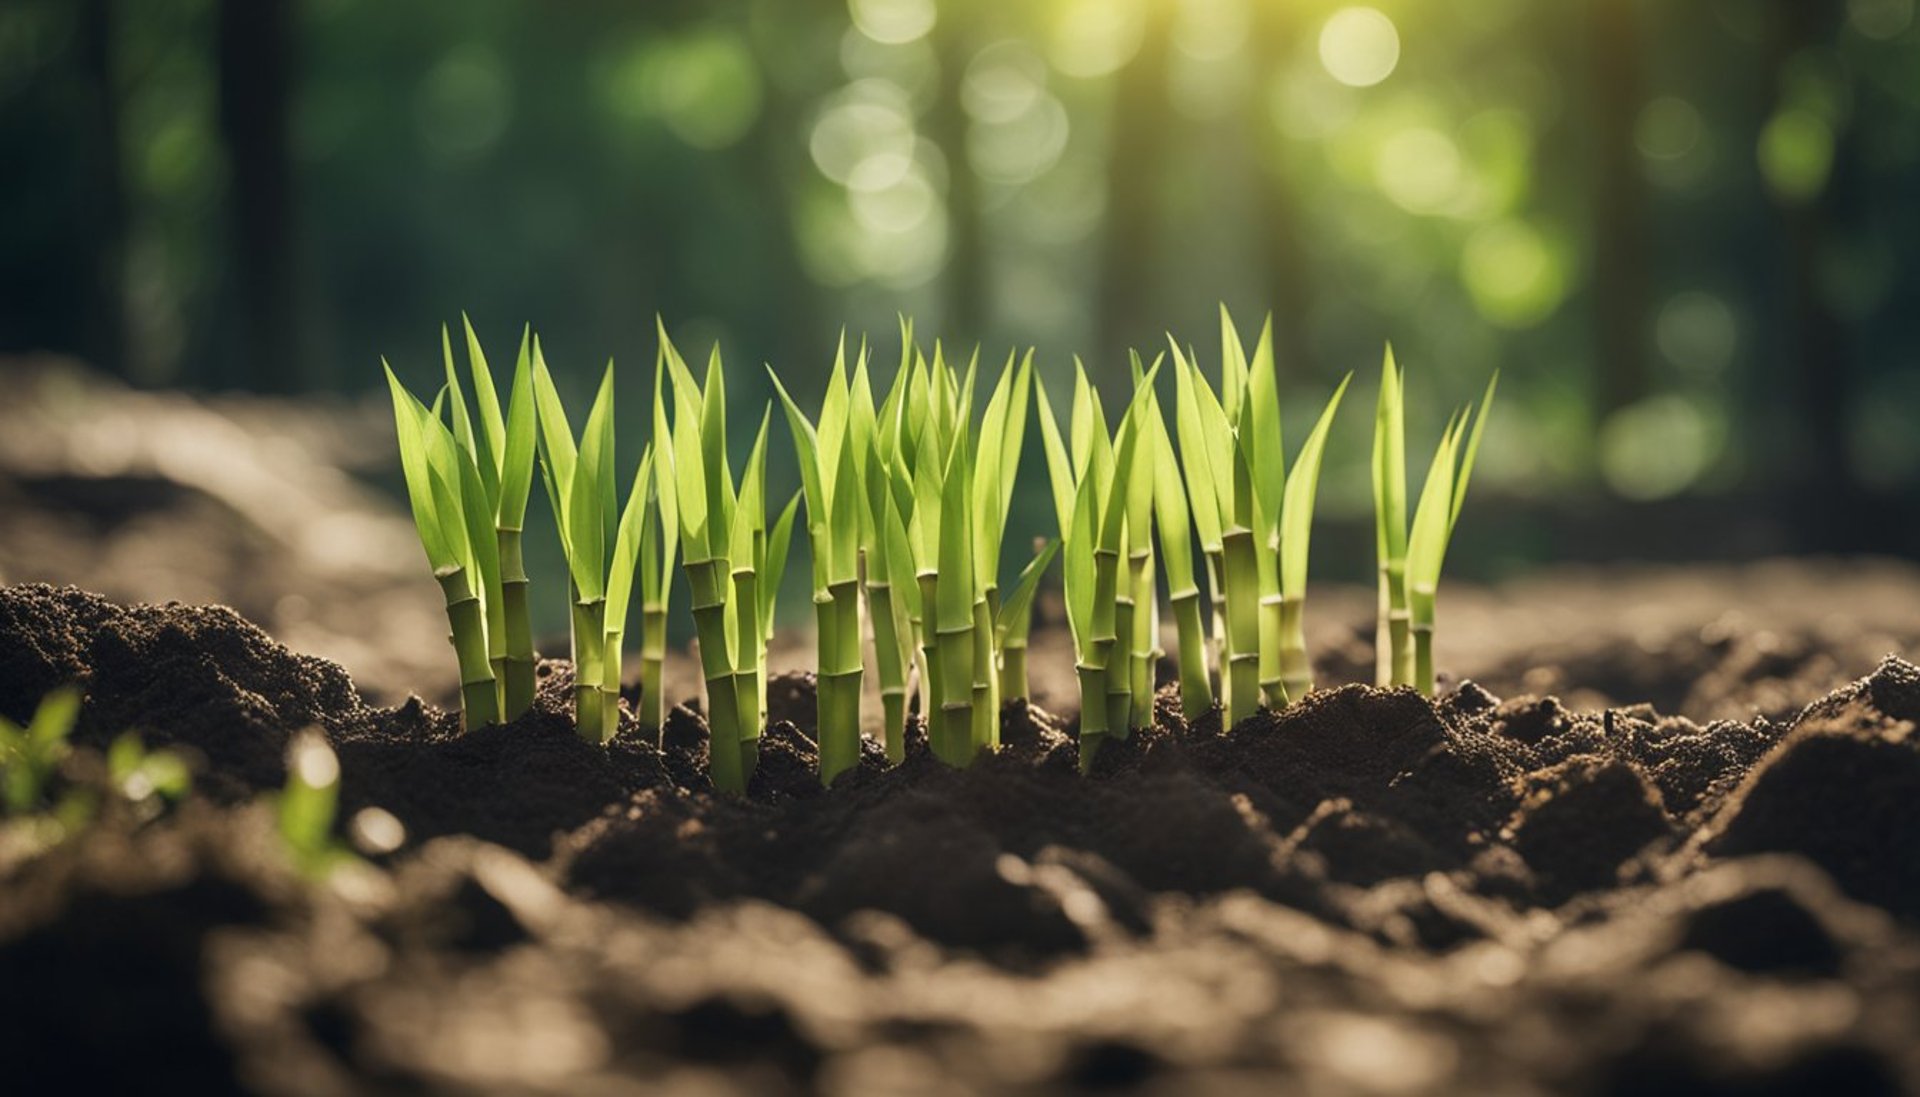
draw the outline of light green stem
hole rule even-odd
[[[1435,628],[1436,592],[1433,587],[1415,587],[1410,591],[1411,613],[1410,630],[1413,643],[1413,667],[1412,684],[1423,694],[1430,697],[1435,696],[1436,676],[1433,653],[1433,639]]]
[[[710,734],[709,771],[716,788],[724,792],[744,792],[747,783],[743,765],[741,718],[731,656],[726,641],[725,560],[686,561],[685,565],[707,694],[707,716]]]
[[[1191,587],[1172,593],[1171,598],[1178,639],[1182,708],[1183,715],[1190,722],[1197,720],[1212,707],[1213,700],[1208,678],[1204,628],[1200,612],[1200,598],[1198,589]]]
[[[861,692],[863,677],[858,611],[858,584],[851,580],[830,586],[824,596],[815,596],[818,627],[817,733],[820,753],[820,776],[823,784],[830,784],[835,777],[859,763]]]
[[[1227,726],[1232,728],[1255,713],[1260,703],[1259,628],[1257,599],[1249,596],[1258,590],[1258,570],[1251,531],[1243,527],[1236,527],[1223,534],[1224,584],[1227,601],[1227,621],[1226,674],[1231,687],[1226,691],[1229,699]]]
[[[605,600],[596,598],[575,601],[571,610],[577,734],[590,742],[604,743],[604,692]]]
[[[1106,737],[1108,725],[1108,709],[1104,701],[1107,689],[1105,666],[1082,661],[1076,668],[1082,699],[1082,709],[1079,742],[1079,765],[1083,773],[1090,772],[1098,752]]]
[[[664,606],[654,603],[642,606],[641,673],[641,696],[637,716],[640,728],[656,740],[664,722],[666,706],[663,690],[663,673],[667,634],[666,612]]]
[[[1153,724],[1154,682],[1157,651],[1155,568],[1151,553],[1139,553],[1130,558],[1131,585],[1134,608],[1131,622],[1132,654],[1130,665],[1131,712],[1129,722],[1134,727],[1148,727]]]
[[[504,625],[504,656],[500,671],[502,675],[503,717],[511,721],[532,708],[536,690],[536,656],[533,648],[528,595],[530,586],[524,567],[521,530],[502,528],[497,530],[497,542],[502,574],[501,602]]]
[[[994,660],[993,628],[992,613],[985,597],[975,600],[972,634],[973,648],[971,739],[974,750],[997,750],[999,745],[999,709],[995,701],[997,675]]]
[[[484,614],[480,601],[468,584],[465,569],[454,568],[435,574],[443,592],[450,629],[450,641],[455,651],[460,674],[464,726],[468,731],[496,723],[500,720],[497,688],[487,647]]]
[[[1283,704],[1303,698],[1313,687],[1312,666],[1305,646],[1304,623],[1304,602],[1302,597],[1289,597],[1284,600],[1281,609],[1281,646],[1280,650]]]
[[[1001,696],[1007,701],[1028,699],[1030,693],[1027,658],[1028,650],[1027,640],[1023,638],[1009,638],[1002,647],[1000,672]]]
[[[877,673],[883,711],[883,739],[889,761],[898,764],[905,759],[905,738],[907,655],[894,614],[893,593],[889,582],[868,582],[866,588],[869,616],[874,639]]]

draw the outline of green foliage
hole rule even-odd
[[[0,716],[0,802],[8,816],[20,816],[38,811],[47,805],[51,781],[71,749],[68,740],[79,714],[80,696],[76,689],[66,688],[51,692],[42,698],[28,724],[23,728]]]
[[[644,455],[621,507],[616,490],[613,365],[609,361],[577,441],[537,339],[533,345],[533,391],[537,414],[541,469],[568,566],[571,594],[576,722],[580,735],[594,742],[606,743],[618,731],[620,678],[626,626],[641,550],[655,454],[651,447]]]
[[[1374,450],[1374,488],[1376,507],[1376,545],[1380,556],[1382,627],[1388,646],[1379,668],[1388,685],[1411,685],[1432,696],[1435,678],[1432,651],[1437,589],[1448,544],[1462,507],[1498,381],[1497,371],[1490,380],[1477,409],[1468,405],[1452,414],[1431,463],[1408,530],[1405,517],[1404,418],[1404,375],[1388,348],[1384,361],[1380,396],[1376,411]]]
[[[674,397],[669,447],[663,450],[673,466],[681,556],[687,576],[706,685],[712,780],[721,791],[743,792],[757,760],[758,742],[765,714],[765,648],[772,627],[778,569],[783,568],[795,507],[790,503],[769,539],[765,522],[765,452],[769,407],[764,415],[747,470],[736,486],[727,453],[725,374],[717,346],[709,357],[704,382],[696,381],[662,324],[658,331]],[[777,561],[769,559],[771,546],[780,548]]]

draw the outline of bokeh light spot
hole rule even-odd
[[[1848,0],[1848,21],[1854,30],[1865,37],[1878,40],[1887,40],[1897,37],[1912,24],[1914,11],[1914,0]]]
[[[452,50],[428,72],[419,89],[416,101],[416,117],[430,149],[450,158],[466,158],[483,152],[499,140],[511,116],[512,90],[504,65],[492,49],[470,44]]]
[[[867,36],[877,41],[890,44],[902,44],[918,40],[930,32],[936,23],[937,11],[934,0],[849,0],[850,13],[856,27]]]
[[[1396,67],[1400,52],[1399,35],[1391,19],[1378,9],[1367,7],[1348,7],[1335,12],[1323,25],[1319,40],[1319,56],[1328,73],[1341,83],[1356,87],[1372,86],[1385,80]]]
[[[1764,127],[1758,142],[1759,164],[1769,186],[1777,197],[1787,202],[1804,202],[1816,196],[1824,186],[1831,168],[1834,149],[1834,134],[1827,120],[1809,109],[1789,108],[1775,114]]]
[[[1380,145],[1375,164],[1376,183],[1387,197],[1403,208],[1416,213],[1436,213],[1445,208],[1455,196],[1462,182],[1462,164],[1458,147],[1449,136],[1432,127],[1410,127],[1394,134]]]
[[[1695,485],[1719,456],[1725,444],[1725,425],[1692,400],[1672,394],[1648,398],[1611,414],[1601,427],[1599,456],[1602,475],[1611,489],[1625,498],[1644,501],[1673,497]]]
[[[672,40],[648,45],[628,59],[614,75],[611,93],[624,114],[657,117],[675,136],[692,147],[709,150],[723,149],[737,142],[758,117],[762,92],[755,64],[744,42],[730,33],[698,32]]]
[[[1078,78],[1093,78],[1113,73],[1133,57],[1142,43],[1145,23],[1140,0],[1066,0],[1056,7],[1047,47],[1048,58],[1061,73]]]
[[[1537,228],[1519,219],[1506,219],[1487,224],[1476,230],[1469,238],[1461,256],[1461,277],[1478,310],[1490,321],[1509,328],[1529,327],[1541,321],[1558,307],[1567,292],[1567,262]]]
[[[1719,374],[1731,363],[1737,345],[1738,323],[1730,307],[1717,295],[1700,291],[1688,291],[1674,295],[1660,308],[1655,327],[1656,344],[1663,355],[1676,366],[1693,374],[1707,376]]]
[[[1704,127],[1700,113],[1689,101],[1675,96],[1659,96],[1647,103],[1638,116],[1635,127],[1635,142],[1641,153],[1651,159],[1670,160],[1685,156],[1699,144]]]

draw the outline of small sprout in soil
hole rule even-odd
[[[470,321],[462,317],[470,377],[478,415],[470,414],[454,362],[453,349],[445,327],[442,332],[447,401],[455,439],[467,461],[478,471],[482,495],[478,509],[491,520],[495,546],[495,572],[485,576],[486,586],[482,593],[490,663],[500,687],[501,718],[512,721],[530,708],[534,700],[536,656],[533,649],[528,597],[529,582],[523,563],[523,527],[532,480],[536,439],[536,412],[529,367],[529,330],[523,330],[506,408],[503,412],[492,374]]]
[[[622,508],[617,503],[614,423],[613,366],[609,362],[577,443],[537,339],[533,348],[533,385],[538,413],[542,473],[568,564],[577,730],[587,740],[604,744],[617,733],[620,708],[620,680],[626,623],[639,563],[644,508],[656,455],[651,448],[643,455]]]
[[[678,505],[663,384],[666,368],[666,342],[663,338],[656,356],[652,405],[653,437],[641,480],[646,484],[639,541],[639,567],[642,620],[640,693],[637,717],[641,731],[657,742],[667,710],[663,689],[663,672],[667,642],[667,618],[678,547]]]
[[[334,836],[333,829],[337,807],[340,772],[337,758],[320,731],[308,730],[297,733],[289,740],[286,760],[287,772],[285,786],[275,799],[277,827],[285,849],[300,872],[318,878],[353,856]]]
[[[1214,591],[1213,625],[1222,697],[1230,726],[1263,706],[1278,709],[1312,689],[1312,674],[1304,640],[1304,609],[1312,518],[1326,439],[1350,378],[1335,389],[1289,471],[1283,446],[1270,319],[1249,357],[1228,313],[1221,309],[1222,375],[1218,396],[1202,374],[1193,355],[1172,343],[1176,374],[1176,428],[1189,506]]]
[[[709,356],[704,383],[698,383],[661,325],[659,334],[670,377],[674,408],[669,441],[656,437],[659,459],[670,461],[675,479],[681,556],[689,580],[692,608],[707,691],[707,717],[710,731],[709,772],[721,791],[743,792],[757,762],[760,733],[766,718],[766,651],[773,625],[773,610],[800,497],[796,493],[769,534],[766,526],[765,465],[770,407],[765,411],[746,470],[736,487],[727,454],[725,380],[718,347]]]
[[[1404,427],[1404,375],[1388,346],[1384,357],[1373,448],[1373,474],[1380,590],[1376,680],[1383,685],[1412,685],[1431,697],[1435,689],[1435,674],[1432,649],[1437,588],[1447,547],[1462,506],[1498,380],[1498,372],[1490,379],[1476,414],[1472,405],[1455,412],[1443,433],[1414,512],[1411,530],[1407,526]]]
[[[979,751],[999,748],[1001,699],[1009,685],[1024,693],[1024,645],[1009,667],[1003,647],[1009,637],[1023,644],[1028,625],[1017,619],[1022,606],[1001,604],[997,571],[1012,492],[1012,474],[1022,448],[1032,375],[1031,357],[1008,356],[976,430],[973,418],[977,353],[960,377],[950,368],[938,342],[930,360],[916,349],[902,398],[899,459],[892,465],[895,497],[911,507],[906,526],[923,613],[918,623],[930,740],[935,755],[950,765],[967,766]]]
[[[136,732],[125,732],[113,741],[107,753],[108,777],[115,792],[139,810],[157,813],[165,802],[179,802],[191,791],[192,777],[190,767],[178,753],[168,749],[148,750]]]
[[[1116,433],[1110,434],[1100,400],[1078,362],[1068,439],[1064,444],[1044,386],[1037,386],[1042,431],[1057,519],[1061,522],[1067,615],[1076,651],[1076,669],[1082,696],[1080,750],[1082,769],[1090,767],[1105,737],[1127,738],[1134,713],[1132,668],[1118,645],[1122,624],[1131,642],[1132,586],[1120,587],[1120,561],[1127,555],[1129,511],[1136,479],[1145,481],[1151,499],[1153,438],[1141,444],[1153,406],[1152,387],[1157,368],[1144,374]]]
[[[80,694],[72,688],[62,688],[43,696],[27,726],[21,727],[0,716],[0,799],[8,816],[22,816],[34,813],[44,808],[50,785],[62,761],[70,751],[69,738],[79,713]]]
[[[864,669],[860,623],[860,561],[867,503],[862,481],[865,454],[872,443],[873,416],[851,414],[857,401],[851,390],[867,388],[867,353],[862,347],[855,370],[856,380],[849,385],[843,336],[828,382],[817,428],[800,409],[776,374],[769,372],[785,412],[803,486],[812,559],[812,588],[817,624],[817,676],[816,695],[820,777],[824,784],[858,763]],[[862,397],[870,410],[871,397]]]
[[[915,503],[908,478],[895,476],[895,466],[906,463],[909,444],[904,439],[906,395],[915,359],[911,322],[901,318],[901,357],[889,394],[876,412],[867,371],[857,368],[850,395],[849,429],[866,438],[859,453],[865,510],[859,523],[865,592],[875,650],[885,751],[891,763],[904,762],[910,670],[914,667],[922,609],[909,526]]]
[[[463,321],[469,369],[478,415],[469,409],[446,328],[442,332],[445,384],[430,410],[405,391],[389,368],[387,372],[408,489],[421,539],[444,594],[462,679],[463,706],[469,727],[515,718],[531,706],[534,693],[534,664],[522,535],[535,446],[535,409],[530,383],[527,334],[523,335],[508,403],[504,412],[489,368],[471,324]]]

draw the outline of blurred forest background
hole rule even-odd
[[[143,388],[375,396],[382,353],[423,387],[438,367],[438,325],[468,310],[503,368],[523,322],[533,323],[578,400],[609,354],[623,363],[623,420],[639,427],[660,313],[690,351],[721,339],[745,409],[760,403],[763,360],[817,392],[839,328],[872,333],[888,375],[898,312],[997,365],[1010,347],[1032,345],[1057,391],[1077,352],[1118,393],[1128,347],[1159,348],[1169,328],[1214,361],[1219,302],[1250,326],[1273,312],[1290,423],[1310,417],[1344,372],[1361,372],[1322,490],[1332,573],[1364,578],[1370,565],[1365,412],[1384,340],[1392,340],[1422,404],[1413,448],[1429,445],[1448,406],[1472,398],[1496,366],[1505,372],[1475,509],[1457,558],[1469,572],[1545,558],[1915,549],[1920,515],[1920,33],[1913,0],[1365,0],[568,0],[8,0],[0,20],[0,351],[69,353]]]

